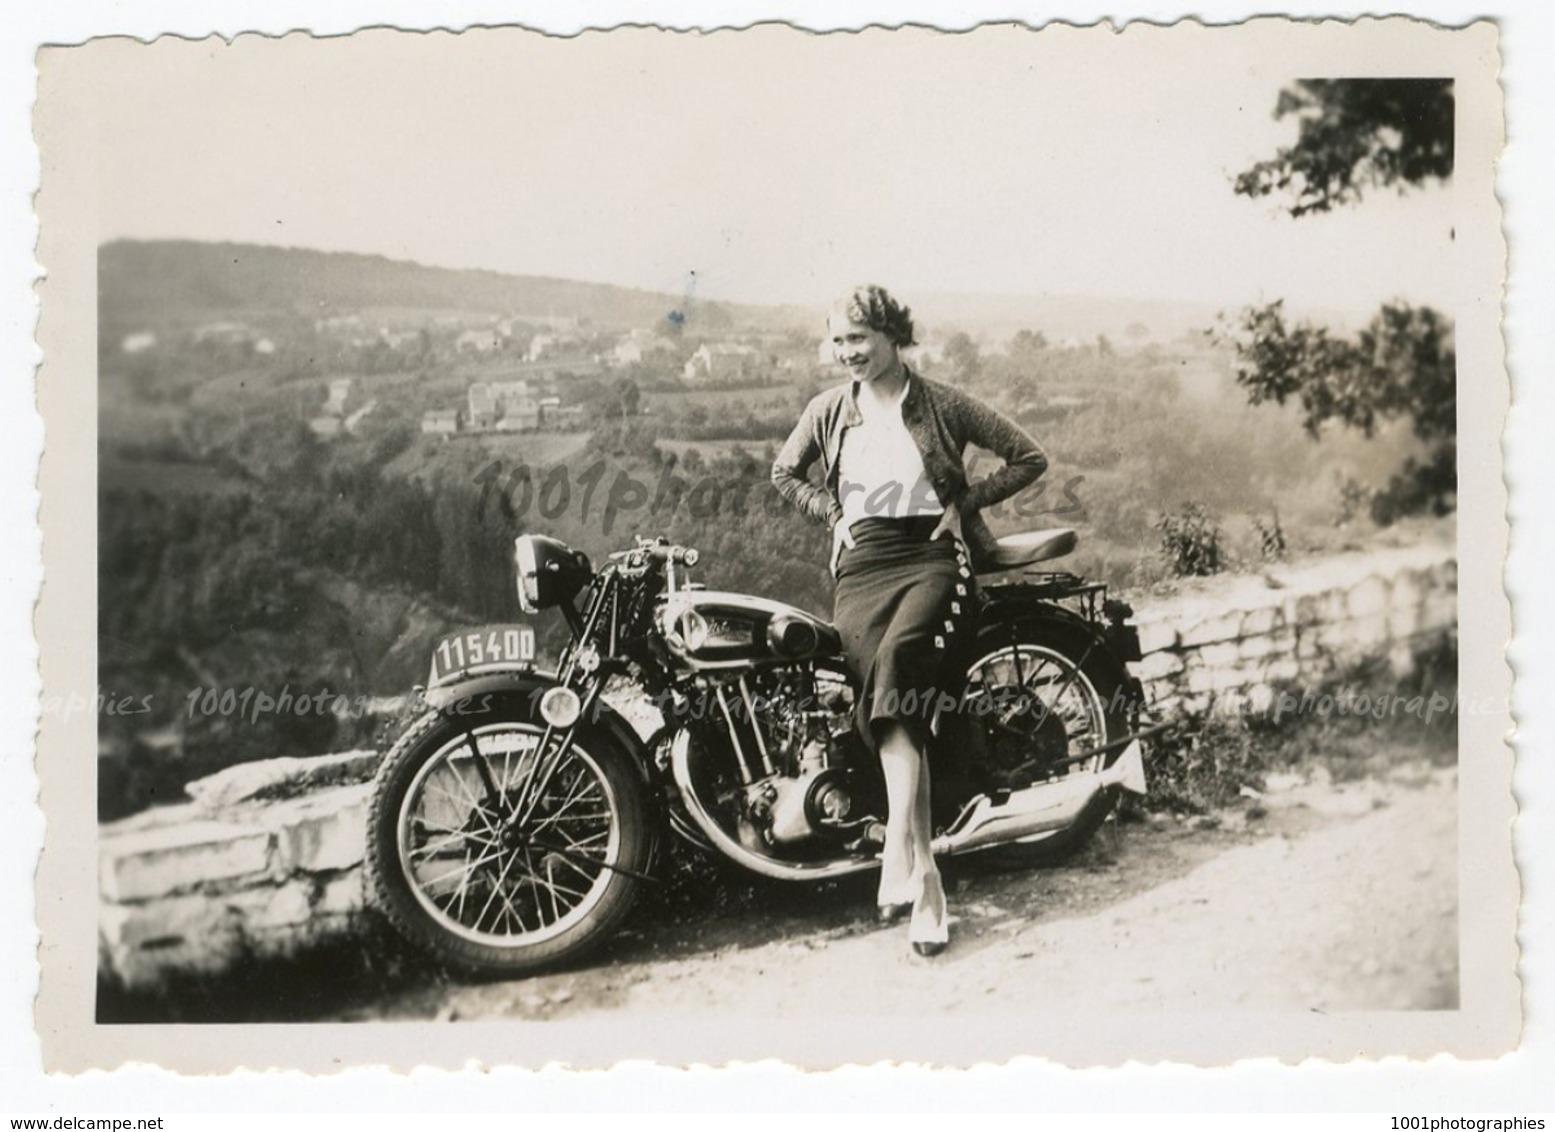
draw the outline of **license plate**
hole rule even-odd
[[[433,649],[429,685],[438,685],[468,673],[532,665],[536,652],[535,632],[529,625],[495,625],[462,631],[443,637]]]

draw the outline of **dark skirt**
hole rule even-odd
[[[909,519],[866,518],[850,528],[856,545],[842,550],[838,565],[834,617],[848,661],[863,683],[857,706],[857,728],[871,751],[877,750],[878,724],[889,719],[907,728],[922,748],[928,741],[937,709],[953,707],[960,690],[944,662],[957,636],[967,632],[972,604],[973,581],[965,547],[954,537],[929,538],[940,516]]]

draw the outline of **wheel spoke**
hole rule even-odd
[[[410,855],[414,858],[418,855],[436,855],[439,851],[456,844],[466,845],[478,839],[464,831],[456,831],[435,841],[429,842],[412,850]]]
[[[1012,782],[1058,758],[1093,746],[1105,732],[1105,721],[1097,693],[1075,659],[1041,646],[1015,644],[1000,646],[967,674],[967,687],[986,697],[993,709],[984,716],[983,729],[999,762],[998,773]],[[1087,767],[1073,763],[1070,773],[1082,772]],[[1063,751],[1043,750],[1057,746],[1061,739]]]
[[[550,937],[588,914],[620,873],[643,876],[613,862],[619,811],[610,781],[584,747],[570,748],[553,761],[547,758],[539,726],[515,722],[447,736],[445,745],[427,758],[402,802],[399,847],[401,869],[423,907],[443,928],[475,943],[500,947],[523,947]]]
[[[519,854],[514,852],[508,854],[507,860],[503,865],[502,870],[493,886],[493,890],[475,919],[475,926],[478,931],[485,918],[486,914],[493,900],[499,894],[508,875]]]
[[[467,856],[464,864],[458,867],[429,880],[421,881],[423,889],[428,889],[456,875],[463,875],[467,877],[474,869],[501,854],[502,850],[497,846],[493,846],[489,852],[473,860]]]

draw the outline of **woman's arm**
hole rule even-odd
[[[841,517],[841,507],[827,491],[809,482],[806,473],[822,453],[819,434],[821,415],[813,401],[807,408],[780,451],[771,470],[771,481],[780,494],[807,515],[833,527]]]
[[[964,439],[1002,458],[1003,466],[978,482],[969,484],[960,503],[964,511],[977,511],[1009,498],[1040,478],[1050,463],[1040,444],[1018,424],[982,401],[963,394],[957,397]]]

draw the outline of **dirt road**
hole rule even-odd
[[[1266,795],[1211,819],[1166,819],[1120,825],[1065,868],[993,874],[966,861],[950,872],[954,918],[951,949],[932,961],[910,955],[904,928],[878,930],[871,919],[872,884],[864,877],[818,890],[776,884],[748,890],[744,907],[704,911],[688,920],[650,911],[645,922],[577,970],[504,983],[417,988],[371,1010],[372,1017],[463,1019],[586,1017],[638,1011],[726,1015],[731,1007],[771,1017],[826,1017],[842,1001],[913,1001],[936,1015],[978,1010],[992,996],[1051,1012],[1069,1009],[1444,1009],[1457,1005],[1456,785],[1454,773],[1405,763],[1384,777],[1345,784],[1275,776]]]

